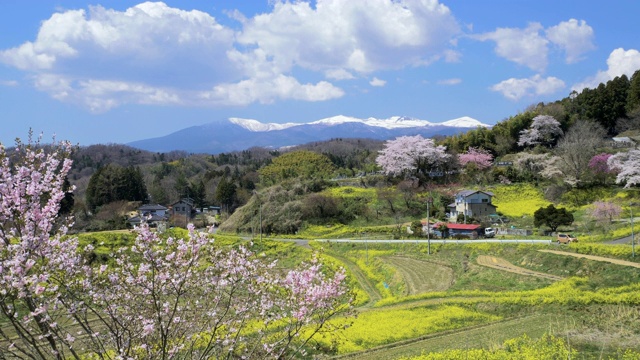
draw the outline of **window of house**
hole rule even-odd
[[[488,201],[488,199],[484,198],[486,199],[482,199],[483,204],[484,203],[487,203]]]

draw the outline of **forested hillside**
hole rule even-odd
[[[341,223],[362,226],[372,223],[397,224],[417,219],[426,212],[425,193],[434,200],[430,215],[442,219],[455,191],[465,187],[485,187],[494,184],[528,183],[540,188],[546,200],[552,203],[563,202],[574,190],[612,186],[621,172],[607,165],[608,158],[621,151],[627,155],[640,129],[640,70],[629,79],[624,75],[594,89],[586,89],[558,101],[533,105],[524,111],[501,121],[491,128],[480,127],[463,134],[432,139],[403,136],[394,149],[394,141],[341,138],[284,149],[249,148],[243,151],[211,155],[180,152],[152,153],[121,145],[98,145],[77,148],[73,155],[74,165],[69,177],[70,183],[76,186],[74,207],[78,228],[105,229],[127,227],[127,214],[143,203],[156,203],[168,206],[182,198],[192,198],[197,207],[220,206],[223,211],[222,221],[232,216],[221,228],[228,231],[255,231],[253,221],[260,206],[265,210],[263,228],[274,233],[295,233],[308,225]],[[355,189],[353,194],[336,193],[333,188],[345,185],[368,190],[366,195]],[[408,164],[397,159],[404,149],[419,149],[424,145],[427,152],[408,154]],[[634,181],[632,172],[617,180],[620,185]],[[619,135],[632,143],[615,143],[612,138]],[[381,155],[387,152],[390,160]]]

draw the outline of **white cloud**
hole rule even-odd
[[[17,81],[13,80],[0,80],[0,85],[8,87],[14,87],[19,85],[19,83]]]
[[[624,74],[628,77],[631,77],[640,67],[640,52],[634,49],[626,50],[626,51],[622,48],[617,48],[611,52],[607,60],[608,69],[604,71],[600,71],[595,75],[578,84],[573,85],[571,89],[580,92],[586,88],[596,88],[601,83],[606,83],[606,82]]]
[[[546,30],[546,36],[550,41],[565,50],[567,63],[574,63],[581,60],[581,55],[588,51],[594,50],[595,46],[592,42],[594,36],[593,29],[583,20],[579,21],[575,19],[571,19],[568,21],[562,22],[555,26],[551,27]]]
[[[381,87],[385,86],[387,81],[380,79],[376,77],[375,77],[368,83],[372,86],[377,87]]]
[[[115,107],[128,103],[165,105],[170,104],[184,105],[185,101],[175,90],[153,87],[140,83],[105,80],[74,80],[60,75],[44,74],[35,77],[35,85],[37,89],[47,92],[55,99],[80,105],[95,113],[105,112]]]
[[[525,29],[515,28],[499,28],[493,32],[470,36],[480,41],[493,40],[496,44],[495,51],[497,55],[511,61],[539,72],[544,71],[548,65],[549,43],[555,44],[565,52],[567,63],[574,63],[582,59],[583,53],[596,49],[592,42],[593,36],[593,29],[583,20],[571,19],[560,23],[545,30],[541,24],[536,22],[529,24]]]
[[[462,79],[456,78],[453,78],[449,79],[439,80],[437,83],[440,85],[457,85],[461,83],[462,81]]]
[[[216,86],[210,91],[200,93],[199,97],[206,103],[222,105],[246,105],[257,101],[258,102],[267,104],[282,99],[292,99],[310,101],[323,101],[344,96],[344,91],[325,81],[318,82],[317,84],[300,84],[295,78],[288,76],[280,75],[274,78],[244,80],[240,82],[231,84],[221,84]]]
[[[565,87],[565,83],[561,80],[555,77],[543,78],[538,74],[529,78],[521,79],[511,78],[492,86],[490,89],[501,93],[507,98],[513,100],[518,100],[526,96],[541,95],[546,95],[551,94]]]
[[[423,65],[444,57],[451,58],[449,52],[450,40],[460,32],[459,26],[447,7],[433,0],[395,2],[389,1],[350,1],[318,0],[313,8],[308,2],[290,2],[276,1],[272,13],[259,15],[245,22],[243,31],[237,37],[242,44],[257,46],[273,58],[274,62],[285,68],[295,65],[306,69],[324,71],[334,69],[343,69],[351,72],[368,73],[379,70],[400,68],[409,65]]]
[[[346,80],[353,79],[355,78],[353,74],[343,69],[330,69],[326,71],[325,72],[325,76],[330,79],[339,80]]]
[[[126,103],[149,104],[166,104],[187,103],[190,99],[181,97],[193,92],[194,88],[205,88],[212,83],[237,79],[243,75],[241,71],[227,56],[227,52],[233,48],[234,32],[222,26],[210,15],[196,10],[186,11],[170,7],[163,3],[146,2],[122,11],[107,9],[100,6],[90,7],[88,12],[83,10],[72,10],[56,13],[42,23],[37,36],[33,42],[26,42],[17,47],[0,51],[0,62],[31,72],[37,89],[47,92],[56,99],[82,105],[94,112],[101,112]]]
[[[445,62],[451,63],[455,63],[460,62],[462,55],[460,52],[453,50],[449,49],[444,51],[444,57]]]
[[[96,6],[83,10],[62,10],[43,21],[36,38],[10,49],[0,49],[0,62],[28,72],[34,80],[34,86],[58,100],[81,105],[97,113],[125,104],[235,105],[291,99],[306,101],[321,101],[344,96],[343,90],[326,81],[314,83],[293,77],[297,69],[304,69],[298,73],[318,72],[332,80],[346,80],[367,75],[375,71],[427,65],[437,60],[458,61],[461,55],[453,49],[460,29],[449,9],[435,0],[408,0],[400,2],[383,0],[357,1],[318,0],[314,2],[274,0],[271,12],[248,18],[236,11],[231,11],[226,14],[239,22],[241,28],[233,29],[222,25],[210,14],[196,10],[183,10],[158,2],[145,2],[122,11]]]
[[[500,56],[521,65],[526,66],[533,70],[540,71],[544,70],[547,66],[548,42],[540,33],[543,28],[541,24],[537,23],[531,23],[526,29],[510,28],[499,28],[494,32],[473,36],[473,38],[484,41],[489,40],[495,41],[496,45],[495,51]]]

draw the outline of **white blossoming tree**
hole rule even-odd
[[[521,130],[518,142],[518,146],[532,146],[540,144],[541,145],[550,146],[554,144],[557,139],[563,135],[563,132],[558,121],[551,116],[545,115],[539,115],[534,118],[529,129]]]
[[[386,142],[385,147],[376,158],[376,162],[386,174],[393,175],[413,175],[421,177],[427,177],[430,171],[437,170],[451,157],[446,152],[445,146],[436,146],[432,139],[426,139],[419,135],[415,136],[403,136]]]
[[[608,158],[607,163],[610,169],[618,171],[616,182],[620,184],[624,183],[626,188],[640,184],[640,150],[631,150],[627,152],[619,152]]]

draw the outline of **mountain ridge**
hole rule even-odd
[[[370,126],[381,127],[389,129],[400,128],[428,126],[439,126],[437,125],[456,127],[478,127],[476,126],[490,127],[491,125],[485,124],[471,117],[465,116],[439,123],[435,123],[415,118],[404,116],[395,116],[385,119],[381,119],[370,117],[365,119],[341,115],[334,116],[307,123],[263,123],[257,120],[233,117],[228,119],[229,121],[245,128],[248,130],[258,132],[267,131],[282,130],[290,127],[317,124],[332,126],[351,122],[360,123]]]
[[[280,148],[304,144],[310,142],[328,140],[334,138],[366,138],[380,140],[388,140],[399,136],[420,135],[427,137],[438,135],[450,135],[479,127],[491,127],[467,116],[438,123],[408,117],[396,116],[385,119],[370,118],[364,119],[339,115],[306,123],[262,123],[257,120],[234,117],[202,125],[185,128],[161,137],[140,140],[128,143],[127,145],[144,150],[155,152],[186,151],[192,153],[205,153],[214,154],[225,152],[245,150],[252,147]]]

